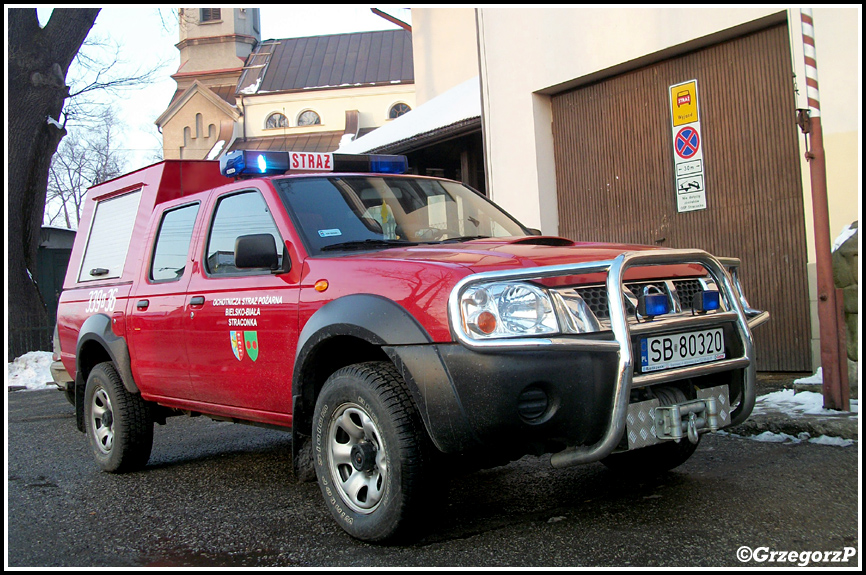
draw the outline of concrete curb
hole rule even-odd
[[[815,438],[823,435],[848,439],[857,440],[859,425],[857,414],[823,415],[803,415],[795,417],[779,412],[770,412],[751,416],[748,420],[738,426],[724,429],[728,432],[746,436],[757,435],[767,431],[774,433],[785,433],[796,437],[803,432],[809,433],[810,437]]]

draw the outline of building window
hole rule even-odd
[[[403,103],[397,103],[390,108],[389,115],[389,119],[394,119],[412,110],[407,104]]]
[[[220,8],[202,8],[200,22],[217,21],[221,19]]]
[[[272,113],[267,119],[265,128],[285,128],[289,126],[288,120],[286,116],[280,113]]]
[[[311,110],[308,110],[301,113],[298,118],[298,126],[309,126],[322,124],[319,115],[315,112]]]

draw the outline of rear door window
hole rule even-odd
[[[80,282],[118,278],[122,276],[141,196],[141,189],[129,193],[97,202],[78,278]]]

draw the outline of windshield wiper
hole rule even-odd
[[[484,235],[471,235],[467,236],[462,236],[450,238],[445,239],[440,241],[439,243],[456,243],[468,241],[478,239],[485,239],[491,237]]]
[[[418,245],[418,242],[414,242],[406,240],[370,239],[365,240],[347,241],[328,245],[321,248],[321,251],[350,250],[355,249],[360,249],[383,248],[399,246],[401,247]]]

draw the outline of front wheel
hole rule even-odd
[[[138,395],[132,394],[126,390],[118,373],[111,363],[105,362],[95,366],[90,373],[86,383],[84,403],[85,427],[87,438],[96,461],[104,471],[116,473],[138,470],[145,466],[151,453],[153,438],[153,420],[147,403]]]
[[[423,474],[425,442],[423,426],[399,374],[390,363],[375,362],[349,366],[334,373],[326,382],[317,400],[313,433],[314,463],[319,483],[329,511],[344,530],[354,537],[365,541],[380,542],[395,538],[417,512]]]

